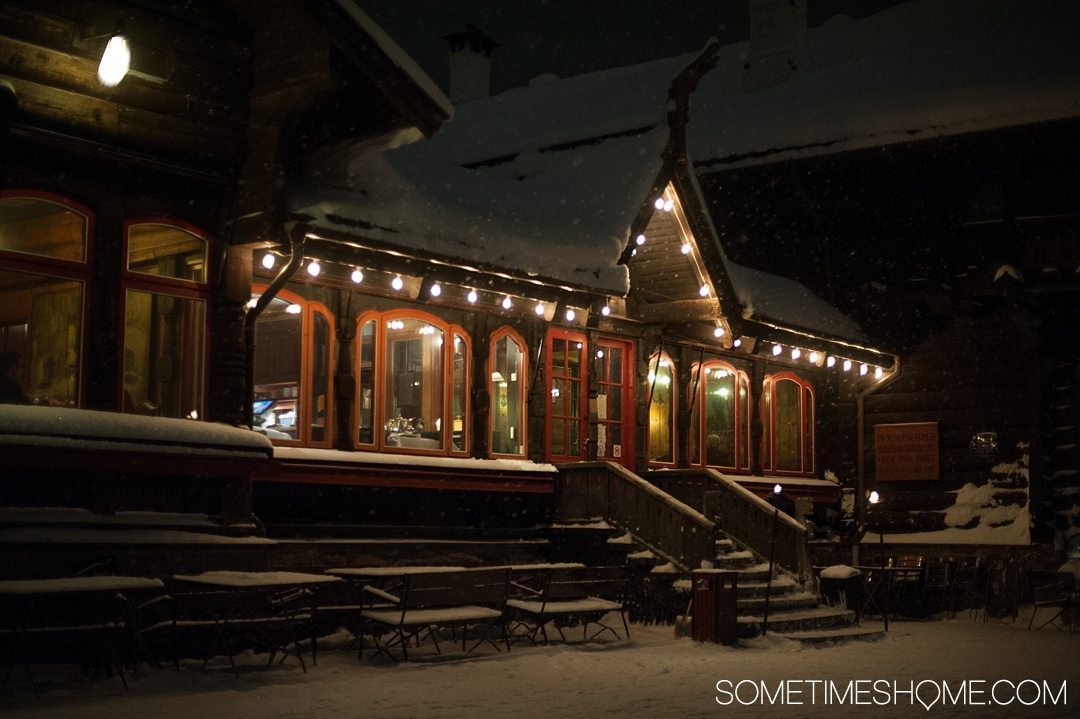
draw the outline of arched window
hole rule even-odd
[[[748,397],[748,384],[746,375],[725,362],[713,360],[697,366],[695,383],[692,387],[697,393],[691,420],[691,455],[693,464],[709,466],[734,471],[746,470],[749,465],[747,447],[749,428]]]
[[[654,353],[650,360],[646,387],[648,407],[648,460],[649,464],[672,465],[677,461],[675,424],[674,419],[676,415],[676,380],[674,364],[666,353]]]
[[[358,318],[357,351],[358,402],[356,443],[359,448],[439,454],[467,454],[469,338],[462,328],[448,324],[430,314],[408,310],[396,310],[388,312],[367,312]]]
[[[32,190],[0,190],[0,354],[4,355],[5,369],[20,387],[1,401],[27,402],[55,406],[78,406],[81,402],[85,316],[90,274],[90,240],[92,236],[92,217],[89,210],[66,199]]]
[[[207,239],[195,229],[177,222],[131,220],[125,223],[125,265],[123,275],[123,352],[120,405],[125,412],[197,419],[202,417],[205,398],[206,324],[209,291]]]
[[[287,291],[281,291],[269,303],[256,322],[254,369],[255,404],[253,410],[255,426],[277,443],[329,447],[331,443],[331,390],[333,346],[333,321],[329,311],[322,304],[304,299]],[[253,290],[256,298],[265,288],[257,285]]]
[[[763,389],[762,410],[764,433],[763,469],[783,473],[812,474],[814,470],[814,442],[815,412],[813,388],[808,382],[789,371],[766,376]]]
[[[489,360],[490,432],[490,452],[494,455],[524,457],[526,452],[526,404],[527,388],[526,343],[519,333],[508,327],[502,327],[492,335]]]

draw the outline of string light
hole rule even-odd
[[[797,348],[792,348],[791,352],[791,356],[792,360],[798,360],[801,355],[801,350]]]
[[[809,362],[816,365],[819,360],[819,355],[817,351],[812,351],[808,357]]]
[[[724,336],[725,332],[724,327],[715,327],[713,332],[714,337],[719,338]]]
[[[358,268],[355,268],[351,274],[352,283],[359,284],[363,281],[364,276],[362,271]]]
[[[874,375],[875,379],[876,379],[880,380],[883,376],[883,368],[881,367],[876,367],[875,370]]]
[[[646,238],[644,234],[639,234],[636,238],[636,244],[640,246],[644,244],[646,242]]]
[[[662,197],[658,197],[654,202],[654,207],[659,210],[664,208],[665,202]]]
[[[859,373],[861,377],[867,374],[868,370],[868,365],[864,363],[860,365]]]
[[[847,372],[851,370],[852,364],[851,360],[845,359],[842,367],[844,372]]]
[[[311,260],[307,266],[307,270],[308,274],[312,277],[316,277],[320,274],[321,270],[321,266],[317,260]]]
[[[431,287],[429,291],[433,297],[437,297],[441,295],[441,287],[438,283],[434,283]]]
[[[733,342],[733,347],[737,347],[735,348],[741,347],[742,343],[742,342],[741,338],[736,338]]]
[[[475,289],[470,289],[467,295],[467,299],[470,304],[475,304],[478,299],[478,295]]]
[[[545,312],[545,308],[543,302],[538,302],[534,309],[535,313],[539,316],[543,316]]]
[[[276,262],[276,258],[273,254],[268,252],[262,257],[261,262],[262,266],[266,269],[269,270],[273,268]]]
[[[668,212],[671,212],[674,206],[674,202],[672,200],[668,200],[663,203],[663,209]]]
[[[575,320],[576,314],[575,309],[568,307],[565,312],[565,317],[566,321],[571,322]]]
[[[836,357],[830,355],[830,356],[827,357],[826,362],[827,367],[831,368],[835,365],[836,361]]]
[[[604,316],[609,316],[611,312],[610,306],[609,306],[605,304],[602,308],[600,313]]]
[[[774,344],[773,348],[772,349],[772,353],[774,356],[778,356],[781,354],[782,350],[781,346],[778,344]]]
[[[604,352],[601,348],[596,351],[596,357],[601,360],[604,356]],[[580,349],[580,344],[579,347]]]
[[[687,242],[682,244],[681,249],[681,253],[685,255],[690,253],[692,249],[691,243]]]
[[[505,296],[501,303],[503,308],[506,310],[510,309],[512,305],[512,301],[509,296]]]
[[[702,297],[709,297],[709,289],[707,284],[702,284],[699,290],[699,295]]]
[[[395,291],[399,291],[403,288],[404,284],[403,279],[399,276],[395,276],[391,282],[391,286]]]

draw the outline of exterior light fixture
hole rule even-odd
[[[404,284],[403,279],[399,276],[395,276],[391,282],[391,286],[395,291],[399,291],[403,288]]]
[[[441,294],[441,287],[437,282],[431,286],[429,291],[432,297],[439,297]]]
[[[778,356],[781,354],[782,350],[781,346],[778,344],[774,344],[772,349],[772,353],[774,356]]]
[[[570,307],[567,307],[565,313],[565,317],[566,321],[570,322],[574,321],[575,317],[576,317],[576,313],[574,309]]]
[[[512,304],[512,300],[509,296],[505,296],[502,301],[502,307],[507,310],[511,309]]]
[[[470,289],[467,295],[467,299],[470,304],[475,304],[478,299],[478,294],[474,289]]]
[[[351,278],[352,282],[356,284],[360,284],[363,280],[364,276],[362,271],[358,268],[355,268],[351,274]]]
[[[308,274],[312,277],[317,277],[321,270],[321,266],[317,260],[311,260],[307,266],[307,270]]]
[[[262,266],[266,269],[269,270],[273,268],[276,262],[276,258],[273,254],[268,252],[262,257],[261,262]]]
[[[870,504],[875,505],[881,502],[880,494],[875,490],[870,492],[868,499]]]
[[[106,87],[115,87],[126,75],[130,67],[131,53],[125,36],[117,31],[110,39],[100,61],[97,74],[100,83]]]

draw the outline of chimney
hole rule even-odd
[[[441,37],[448,42],[450,65],[450,83],[449,98],[455,104],[474,99],[490,96],[491,51],[499,45],[483,34],[475,25],[467,24],[464,31]]]
[[[791,77],[797,70],[797,59],[804,45],[807,25],[807,0],[749,0],[750,28],[750,38],[744,75],[743,90],[747,93],[765,89],[781,84]]]

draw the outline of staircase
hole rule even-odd
[[[738,572],[738,636],[748,638],[768,632],[806,643],[821,643],[883,637],[882,631],[856,626],[853,611],[821,605],[805,548],[805,528],[785,515],[775,515],[770,505],[711,470],[655,472],[665,490],[617,465],[602,462],[560,466],[559,516],[562,521],[596,516],[628,534],[612,541],[633,544],[628,558],[634,563],[653,563],[651,578],[670,573],[673,589],[683,594],[682,607],[689,603],[691,569],[710,566]],[[771,575],[766,555],[773,532],[777,538],[775,549],[776,564]],[[692,502],[697,506],[710,505],[707,514],[693,509]],[[766,587],[769,599],[767,626],[765,614]]]

